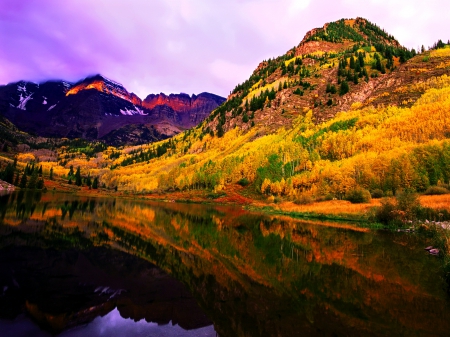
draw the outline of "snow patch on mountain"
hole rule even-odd
[[[48,111],[52,110],[56,105],[57,104],[55,104],[51,106],[46,110]]]
[[[31,97],[33,94],[26,96],[25,97],[20,94],[19,103],[20,104],[16,107],[22,110],[26,110],[26,105],[29,100],[34,99]]]
[[[130,110],[127,108],[123,109],[125,110],[120,109],[121,114],[124,115],[143,115],[147,115],[143,110],[135,106],[134,105],[134,110]]]
[[[44,97],[43,95],[43,100],[42,104],[45,105],[47,104],[47,97]]]
[[[26,93],[26,88],[25,84],[18,84],[17,88],[18,92],[22,92]]]

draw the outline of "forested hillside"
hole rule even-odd
[[[197,127],[159,143],[130,147],[108,147],[86,142],[68,142],[52,149],[54,157],[45,157],[41,150],[24,150],[18,157],[18,165],[39,160],[45,176],[51,171],[56,178],[74,183],[76,169],[80,168],[80,186],[96,178],[98,186],[111,190],[137,194],[194,190],[224,191],[236,184],[246,186],[262,196],[279,196],[295,200],[306,196],[320,200],[326,198],[343,198],[358,189],[391,196],[404,188],[424,191],[431,186],[449,187],[450,174],[450,46],[440,41],[429,50],[414,51],[405,49],[390,35],[364,19],[338,21],[309,32],[301,43],[281,57],[262,62],[247,81],[237,86],[227,100]]]

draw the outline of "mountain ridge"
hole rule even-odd
[[[197,124],[207,117],[211,111],[226,99],[213,94],[203,93],[196,96],[197,104],[192,107],[190,103],[181,109],[176,110],[169,104],[155,104],[150,108],[143,105],[143,101],[135,94],[128,92],[124,86],[101,75],[97,74],[83,79],[75,83],[54,80],[40,83],[21,81],[8,84],[0,87],[0,114],[7,118],[22,130],[41,136],[50,137],[84,138],[89,140],[104,139],[113,145],[138,144],[164,139],[171,136]],[[168,96],[178,98],[182,94],[172,94]],[[108,135],[112,131],[117,137],[116,141],[112,135]],[[129,141],[123,143],[124,138]]]

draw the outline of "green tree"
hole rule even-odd
[[[39,178],[36,185],[36,189],[43,189],[44,187],[44,180],[41,178]]]
[[[340,87],[339,93],[341,96],[344,95],[349,92],[349,86],[347,81],[342,81]]]
[[[29,182],[28,180],[28,186],[26,186],[30,189],[35,189],[37,184],[38,178],[38,171],[36,170],[35,169],[31,175]]]
[[[352,55],[350,58],[350,67],[351,69],[355,69],[355,61]]]
[[[92,188],[94,189],[98,189],[98,177],[95,177],[92,184]]]
[[[81,186],[82,184],[82,180],[81,176],[80,167],[78,167],[76,172],[75,175],[75,183],[77,186]]]
[[[360,53],[358,57],[359,64],[361,68],[365,66],[364,58],[363,53]]]
[[[26,188],[27,184],[27,176],[25,172],[24,172],[20,181],[19,186],[21,188]]]
[[[14,169],[13,165],[9,164],[8,164],[5,169],[0,176],[3,180],[11,184],[13,183],[14,175]]]

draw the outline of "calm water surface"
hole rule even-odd
[[[119,199],[78,197],[57,193],[34,194],[21,192],[0,196],[0,332],[4,336],[221,336],[450,336],[450,307],[439,259],[429,255],[422,249],[429,244],[427,239],[413,234],[362,230],[339,224],[307,222],[246,212],[238,208],[171,203],[157,203]]]

